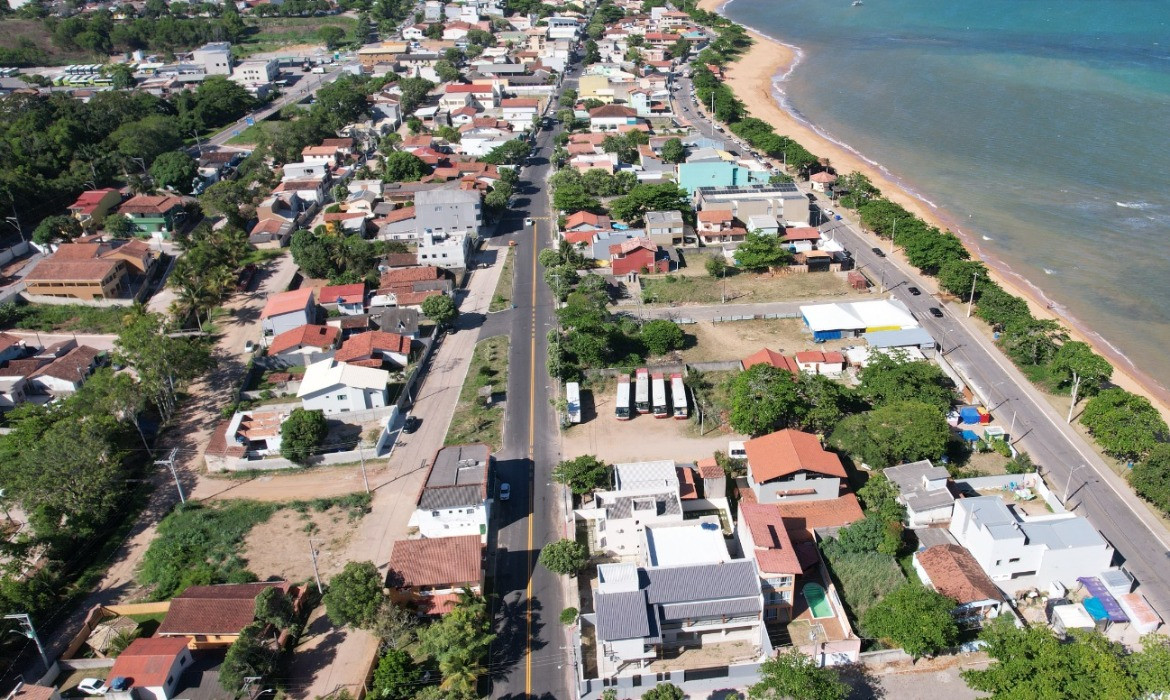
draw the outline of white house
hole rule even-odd
[[[269,60],[250,60],[239,63],[232,71],[231,80],[245,86],[269,85],[276,79],[279,73],[279,65],[277,59]]]
[[[906,507],[909,527],[927,527],[933,523],[948,522],[952,516],[955,500],[947,486],[949,475],[945,468],[935,466],[928,460],[915,462],[886,468],[883,473],[897,489],[899,493],[897,500]]]
[[[949,530],[955,540],[969,551],[982,568],[1005,592],[1014,593],[1019,589],[1049,589],[1054,582],[1067,588],[1075,587],[1077,577],[1095,575],[1110,568],[1114,552],[1113,548],[1086,519],[1068,513],[1030,518],[1017,513],[998,496],[981,496],[956,500]]]
[[[658,523],[682,523],[683,513],[679,490],[680,485],[674,461],[668,460],[613,465],[613,490],[595,492],[593,504],[576,510],[575,516],[589,524],[590,550],[602,553],[606,556],[632,560],[639,558],[643,541],[642,533],[645,526]]]
[[[492,459],[489,446],[483,444],[444,447],[437,452],[409,523],[410,527],[416,527],[421,536],[432,538],[477,535],[486,543],[490,503],[487,490],[488,476]]]
[[[532,128],[533,120],[539,113],[541,100],[533,98],[509,98],[501,100],[502,120],[510,123],[515,130],[528,130]]]
[[[549,39],[575,39],[579,30],[579,21],[575,18],[571,17],[551,16],[546,19]]]
[[[325,178],[329,175],[332,159],[337,155],[333,150],[331,158],[319,158],[315,160],[292,163],[288,163],[283,166],[282,181],[297,181],[311,179]]]
[[[386,406],[388,399],[387,385],[391,374],[385,370],[342,363],[329,358],[310,365],[306,369],[297,395],[306,410],[320,410],[329,415],[351,411],[367,410]]]
[[[482,200],[479,192],[475,191],[447,188],[418,191],[415,196],[415,216],[419,230],[429,230],[435,233],[451,233],[458,232],[478,235],[479,229],[483,222],[482,213]]]
[[[281,426],[288,417],[287,413],[276,411],[245,411],[235,413],[229,423],[225,435],[228,443],[244,448],[244,458],[261,458],[269,456],[279,455],[282,441]]]
[[[637,123],[637,111],[631,108],[614,104],[608,104],[593,109],[589,111],[590,126],[592,130],[615,130],[622,126],[633,125]]]
[[[188,637],[162,637],[136,638],[119,654],[109,672],[108,678],[122,677],[129,679],[132,696],[138,700],[169,700],[176,697],[180,681],[185,671],[193,665],[193,658],[187,646]]]
[[[313,290],[309,287],[270,295],[260,316],[265,337],[272,337],[314,322],[316,318],[316,309],[313,299]]]
[[[192,62],[203,67],[204,71],[207,75],[231,75],[232,69],[231,46],[229,42],[210,42],[192,52]]]
[[[427,230],[420,235],[417,251],[417,258],[420,264],[427,265],[432,265],[449,269],[466,267],[471,245],[471,237],[465,233],[456,233],[444,234]]]

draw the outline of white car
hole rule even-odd
[[[527,228],[533,225],[533,219],[530,217],[528,217],[524,219],[524,224]]]
[[[108,688],[103,679],[95,678],[85,678],[78,684],[77,689],[89,695],[106,695]]]
[[[247,353],[251,353],[255,351],[256,345],[254,341],[248,340],[245,345],[244,350]]]

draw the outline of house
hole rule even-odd
[[[746,226],[750,232],[773,236],[777,236],[782,226],[773,215],[767,214],[753,214],[747,217]]]
[[[583,101],[594,99],[607,104],[613,103],[615,99],[615,90],[611,87],[609,78],[604,75],[582,75],[579,80],[578,89],[578,98]]]
[[[305,590],[287,581],[269,581],[257,583],[205,585],[193,585],[171,600],[169,610],[155,633],[157,637],[182,639],[190,649],[223,648],[231,645],[239,636],[241,630],[255,620],[255,599],[267,588],[276,588],[293,600],[294,610],[300,608],[306,594]]]
[[[355,283],[353,284],[321,287],[317,294],[321,306],[327,310],[334,309],[341,315],[360,315],[365,313],[365,283]]]
[[[352,336],[346,340],[334,355],[335,361],[377,368],[381,368],[385,362],[392,363],[397,368],[405,368],[410,360],[412,342],[410,337],[382,331],[369,331]]]
[[[74,393],[79,390],[97,366],[99,358],[105,353],[89,346],[76,346],[76,341],[66,341],[53,347],[64,346],[61,352],[27,376],[34,393],[45,393],[57,395]],[[45,355],[38,354],[37,360],[46,360]]]
[[[624,242],[610,245],[609,250],[611,271],[614,276],[622,276],[632,273],[665,273],[671,269],[671,261],[668,255],[663,251],[648,238],[634,238]]]
[[[293,220],[271,217],[259,219],[249,232],[249,243],[259,249],[278,249],[287,246],[295,227]]]
[[[736,533],[740,547],[746,557],[755,561],[761,578],[761,588],[764,600],[764,621],[769,622],[784,622],[791,619],[796,580],[804,570],[779,511],[775,506],[752,503],[741,503]]]
[[[325,183],[329,181],[334,163],[330,160],[317,158],[312,160],[305,160],[298,162],[286,163],[282,168],[282,183],[297,182],[303,181],[319,183]],[[334,149],[324,149],[330,151]],[[313,149],[318,147],[309,147]]]
[[[55,687],[51,686],[44,686],[18,681],[16,686],[7,697],[6,700],[62,700],[59,690]]]
[[[816,341],[835,340],[879,331],[902,330],[920,327],[918,322],[903,303],[895,299],[845,303],[835,303],[799,306],[802,319]]]
[[[184,213],[184,203],[181,198],[170,195],[138,195],[124,202],[118,207],[117,212],[129,217],[140,234],[169,238]]]
[[[452,537],[474,535],[486,543],[490,509],[487,487],[492,459],[489,446],[483,444],[446,446],[436,453],[409,523],[424,538]]]
[[[374,221],[378,228],[377,238],[381,240],[413,240],[418,238],[419,229],[416,217],[416,210],[414,206],[408,206],[393,210]]]
[[[819,229],[814,227],[786,227],[782,240],[791,252],[808,252],[816,249],[821,239],[821,233]]]
[[[234,68],[231,75],[231,80],[247,88],[251,92],[260,87],[267,88],[276,80],[279,74],[279,63],[276,59],[262,60],[257,59],[242,61]]]
[[[316,307],[313,300],[313,290],[308,287],[270,295],[260,316],[265,337],[271,337],[316,321]]]
[[[440,97],[439,104],[440,109],[451,111],[467,106],[472,106],[482,110],[500,108],[498,87],[494,84],[449,84],[444,87],[444,94]]]
[[[482,592],[484,572],[483,563],[483,545],[478,534],[459,536],[400,540],[394,543],[389,563],[388,583],[395,591],[394,598],[415,606],[420,615],[432,616],[445,614],[457,603],[460,593],[466,590],[477,594]]]
[[[428,264],[449,269],[466,268],[471,250],[471,235],[463,232],[442,233],[426,230],[421,234],[416,251],[417,257],[421,264]]]
[[[241,457],[249,459],[259,459],[271,456],[279,456],[282,440],[282,426],[289,414],[285,412],[271,411],[240,411],[235,413],[229,421],[225,433],[225,441],[230,441],[234,446],[243,450]]]
[[[541,100],[533,98],[510,98],[501,100],[500,105],[502,112],[501,119],[510,123],[515,130],[527,130],[532,128],[534,118],[539,115],[541,104]]]
[[[815,543],[817,533],[822,533],[826,536],[832,535],[841,528],[864,518],[864,513],[855,494],[847,494],[838,498],[822,500],[787,501],[778,503],[774,506],[780,514],[791,539],[796,547],[803,543]]]
[[[608,215],[600,214],[596,214],[586,211],[578,211],[566,217],[563,231],[565,234],[574,233],[594,232],[604,230],[609,230],[611,227],[611,221]]]
[[[477,236],[483,223],[481,195],[476,191],[446,188],[418,191],[415,196],[415,206],[417,225],[423,231],[428,229],[435,233],[466,233]]]
[[[180,681],[185,671],[193,665],[193,659],[185,638],[161,637],[135,638],[117,657],[107,677],[128,679],[132,695],[138,700],[169,700],[176,697]]]
[[[748,482],[759,503],[772,503],[795,500],[812,500],[836,498],[840,495],[841,481],[847,477],[839,456],[823,449],[819,440],[815,435],[797,430],[785,429],[744,442],[748,465]]]
[[[589,110],[590,128],[596,130],[616,130],[620,127],[636,125],[638,121],[636,109],[614,104],[608,104]]]
[[[306,368],[297,396],[306,410],[321,410],[326,415],[379,408],[387,405],[390,373],[381,369],[339,362],[329,358],[312,364]]]
[[[453,284],[443,269],[433,266],[419,266],[390,269],[382,274],[378,289],[370,301],[370,309],[387,306],[410,307],[421,307],[422,302],[427,297],[442,294],[449,294],[453,289]]]
[[[837,176],[826,171],[822,171],[812,174],[809,178],[812,189],[817,192],[827,192],[837,180]]]
[[[805,195],[794,183],[778,183],[774,184],[747,184],[736,186],[697,186],[691,194],[697,209],[716,208],[729,208],[739,221],[746,221],[749,216],[758,214],[771,216],[786,226],[814,226],[818,215]]]
[[[800,368],[797,364],[795,359],[769,349],[764,348],[743,359],[741,362],[743,369],[747,369],[758,364],[766,364],[779,369],[783,369],[788,371],[795,375],[800,374]]]
[[[415,309],[395,307],[383,310],[379,316],[374,319],[374,323],[380,330],[409,338],[413,340],[419,337],[420,312]]]
[[[959,603],[954,615],[964,620],[993,618],[999,615],[1001,606],[1006,606],[1003,594],[970,553],[962,547],[952,544],[932,546],[913,555],[913,566],[923,584],[952,599]]]
[[[741,226],[735,226],[735,218],[730,209],[722,209],[710,208],[697,212],[698,234],[700,239],[704,245],[717,245],[723,243],[738,243],[746,239],[747,229]]]
[[[809,374],[836,377],[843,373],[845,369],[845,358],[842,353],[834,351],[825,352],[817,351],[803,351],[795,353],[794,360],[801,371]]]
[[[1068,514],[1062,514],[1029,518],[1012,509],[998,496],[981,496],[956,500],[949,530],[956,541],[970,552],[980,566],[1001,589],[1013,595],[1019,590],[1035,588],[1048,591],[1055,582],[1068,589],[1074,587],[1078,577],[1095,575],[1110,568],[1114,553],[1113,548],[1086,519]]]
[[[286,331],[275,336],[268,345],[267,356],[274,357],[292,355],[311,355],[330,351],[336,347],[340,334],[340,329],[326,325],[306,324],[290,330]]]
[[[679,246],[685,244],[685,224],[681,212],[674,210],[669,211],[649,211],[645,213],[644,220],[645,224],[644,228],[647,235],[654,244],[661,247]]]
[[[907,523],[911,528],[920,527],[927,527],[932,524],[951,521],[955,499],[948,487],[949,472],[943,467],[936,467],[928,459],[916,462],[888,467],[882,471],[885,476],[896,488],[898,492],[897,500],[905,506],[907,511]]]
[[[121,195],[118,189],[111,188],[83,191],[68,209],[74,218],[84,224],[90,221],[101,223],[109,212],[121,202]]]
[[[340,153],[338,149],[334,147],[324,146],[307,146],[302,149],[302,164],[333,166],[340,162]],[[318,172],[315,168],[312,172]]]
[[[613,489],[594,493],[592,506],[575,509],[575,516],[586,523],[591,550],[607,557],[634,560],[640,557],[643,540],[643,528],[651,524],[683,522],[683,511],[680,495],[680,484],[675,462],[671,459],[613,465]]]

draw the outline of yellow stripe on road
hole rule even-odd
[[[532,257],[532,275],[531,312],[532,329],[530,341],[530,377],[528,455],[532,468],[530,481],[527,538],[527,561],[529,576],[526,591],[526,644],[525,667],[525,694],[530,697],[532,693],[532,618],[534,526],[535,475],[534,454],[535,428],[535,379],[537,318],[536,314],[538,245],[539,241],[537,225],[534,221],[532,233],[533,252]]]

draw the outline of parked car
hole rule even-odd
[[[524,226],[529,227],[533,225],[533,219],[530,217],[526,217],[524,220]]]
[[[906,289],[913,296],[918,296],[922,293],[916,286],[911,286]]]
[[[85,678],[78,684],[77,689],[89,695],[104,695],[108,692],[108,688],[105,683],[104,679],[96,678]]]
[[[936,318],[943,318],[944,315],[941,309],[937,307],[929,307],[929,313]]]
[[[244,351],[247,353],[253,353],[256,349],[256,344],[253,340],[248,340],[245,344]]]
[[[506,482],[500,484],[499,491],[499,501],[508,501],[510,498],[510,484]]]
[[[885,254],[883,250],[877,247],[871,249],[874,254],[880,258],[884,258]]]
[[[407,434],[412,434],[417,430],[421,423],[421,419],[412,415],[406,418],[403,425],[403,432]]]

